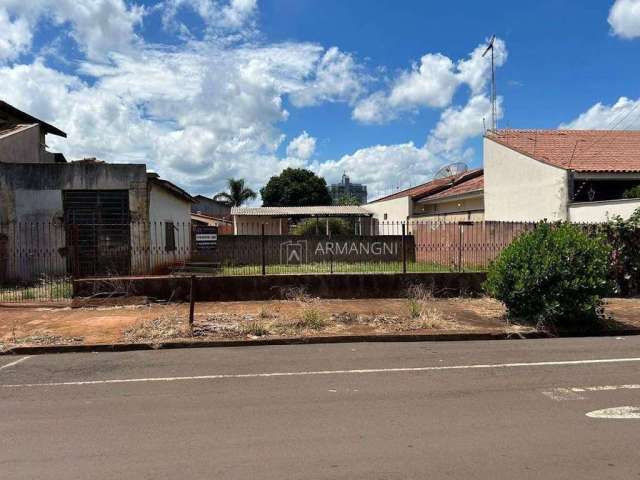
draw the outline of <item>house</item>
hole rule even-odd
[[[369,231],[371,212],[360,206],[309,206],[307,207],[232,207],[231,214],[233,218],[235,235],[260,235],[263,228],[266,235],[280,235],[287,234],[289,230],[289,223],[311,218],[316,220],[319,225],[319,230],[329,235],[329,218],[353,219],[354,235]]]
[[[81,276],[111,273],[149,273],[163,265],[181,261],[189,255],[191,242],[190,220],[192,197],[185,191],[152,173],[147,173],[145,164],[109,164],[92,158],[69,162],[61,155],[46,151],[46,134],[66,136],[62,131],[1,101],[0,106],[0,242],[1,247],[0,278],[32,279],[45,271],[49,274],[73,273]],[[17,122],[28,121],[30,126],[23,129]]]
[[[213,226],[218,227],[218,235],[234,235],[233,221],[229,219],[211,216],[200,213],[195,213],[191,212],[191,222],[193,226]]]
[[[404,222],[414,219],[419,219],[425,221],[441,221],[482,220],[484,215],[484,203],[483,198],[484,178],[482,169],[474,169],[455,175],[436,179],[377,199],[363,206],[367,210],[372,212],[377,221],[384,223]]]
[[[640,131],[546,130],[499,130],[485,134],[484,145],[484,191],[485,219],[499,221],[537,221],[545,219],[552,221],[566,220],[574,222],[604,222],[616,214],[627,218],[640,204],[640,199],[625,199],[625,192],[640,183]]]
[[[366,185],[351,183],[350,179],[345,172],[342,176],[340,183],[332,184],[329,187],[329,192],[334,204],[338,205],[344,197],[350,197],[355,199],[359,205],[365,204],[367,201],[367,189]]]
[[[66,133],[61,130],[22,111],[5,102],[0,99],[0,161],[16,163],[45,163],[64,162],[63,154],[48,152],[46,148],[45,135],[50,134],[66,138]]]

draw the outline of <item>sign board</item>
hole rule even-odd
[[[196,250],[200,251],[207,250],[212,250],[216,249],[218,236],[218,226],[195,226],[195,246]]]

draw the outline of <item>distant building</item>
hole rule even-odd
[[[349,177],[344,173],[340,183],[330,185],[329,190],[334,204],[338,204],[344,197],[353,197],[357,200],[359,205],[367,203],[367,189],[366,185],[351,183]]]
[[[229,218],[230,220],[231,205],[228,203],[211,199],[202,195],[196,195],[194,198],[194,202],[191,209],[193,214],[205,214],[203,215],[219,218]]]

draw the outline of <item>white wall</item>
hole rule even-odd
[[[377,232],[373,233],[383,234],[390,233],[389,227],[400,222],[406,222],[411,212],[411,200],[408,196],[366,204],[362,207],[373,213],[372,229],[377,224]]]
[[[486,138],[484,138],[484,189],[485,221],[537,221],[546,219],[550,221],[567,220],[568,216],[568,171],[537,161]]]
[[[171,265],[190,258],[191,250],[191,202],[175,195],[157,184],[150,182],[149,201],[149,207],[150,260],[152,270]],[[165,226],[167,222],[173,222],[174,228],[176,250],[172,251],[166,251],[166,233]]]
[[[569,221],[579,223],[597,223],[606,222],[615,216],[619,216],[625,219],[629,218],[634,211],[640,207],[640,199],[622,199],[616,200],[572,203],[569,207]]]
[[[262,224],[265,224],[265,235],[272,235],[287,234],[288,222],[287,218],[273,218],[263,215],[252,216],[244,215],[234,215],[234,235],[260,235],[262,231]],[[323,224],[321,219],[321,225]]]

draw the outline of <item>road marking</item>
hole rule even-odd
[[[586,413],[586,417],[587,416],[591,418],[608,419],[640,419],[640,407],[626,406],[617,407],[598,410]]]
[[[572,391],[572,389],[566,388],[554,388],[553,390],[541,392],[546,396],[547,396],[553,400],[558,401],[583,400],[586,398]]]
[[[22,384],[10,384],[0,385],[1,388],[40,387],[65,386],[74,386],[155,382],[163,382],[232,379],[259,378],[329,375],[359,374],[416,372],[462,370],[475,369],[500,369],[526,367],[564,366],[621,363],[640,362],[640,357],[632,358],[618,358],[563,361],[505,363],[501,364],[487,364],[440,366],[411,367],[339,370],[285,372],[234,374],[218,374],[195,376],[139,378],[77,381]]]
[[[621,390],[633,390],[640,389],[640,384],[624,384],[622,385],[608,385],[584,387],[563,387],[555,388],[549,391],[542,391],[543,394],[556,401],[579,400],[584,400],[585,398],[581,393],[590,392],[612,391]]]
[[[18,364],[28,359],[28,358],[32,358],[29,356],[25,356],[15,361],[2,366],[0,366],[0,370],[2,370]]]

